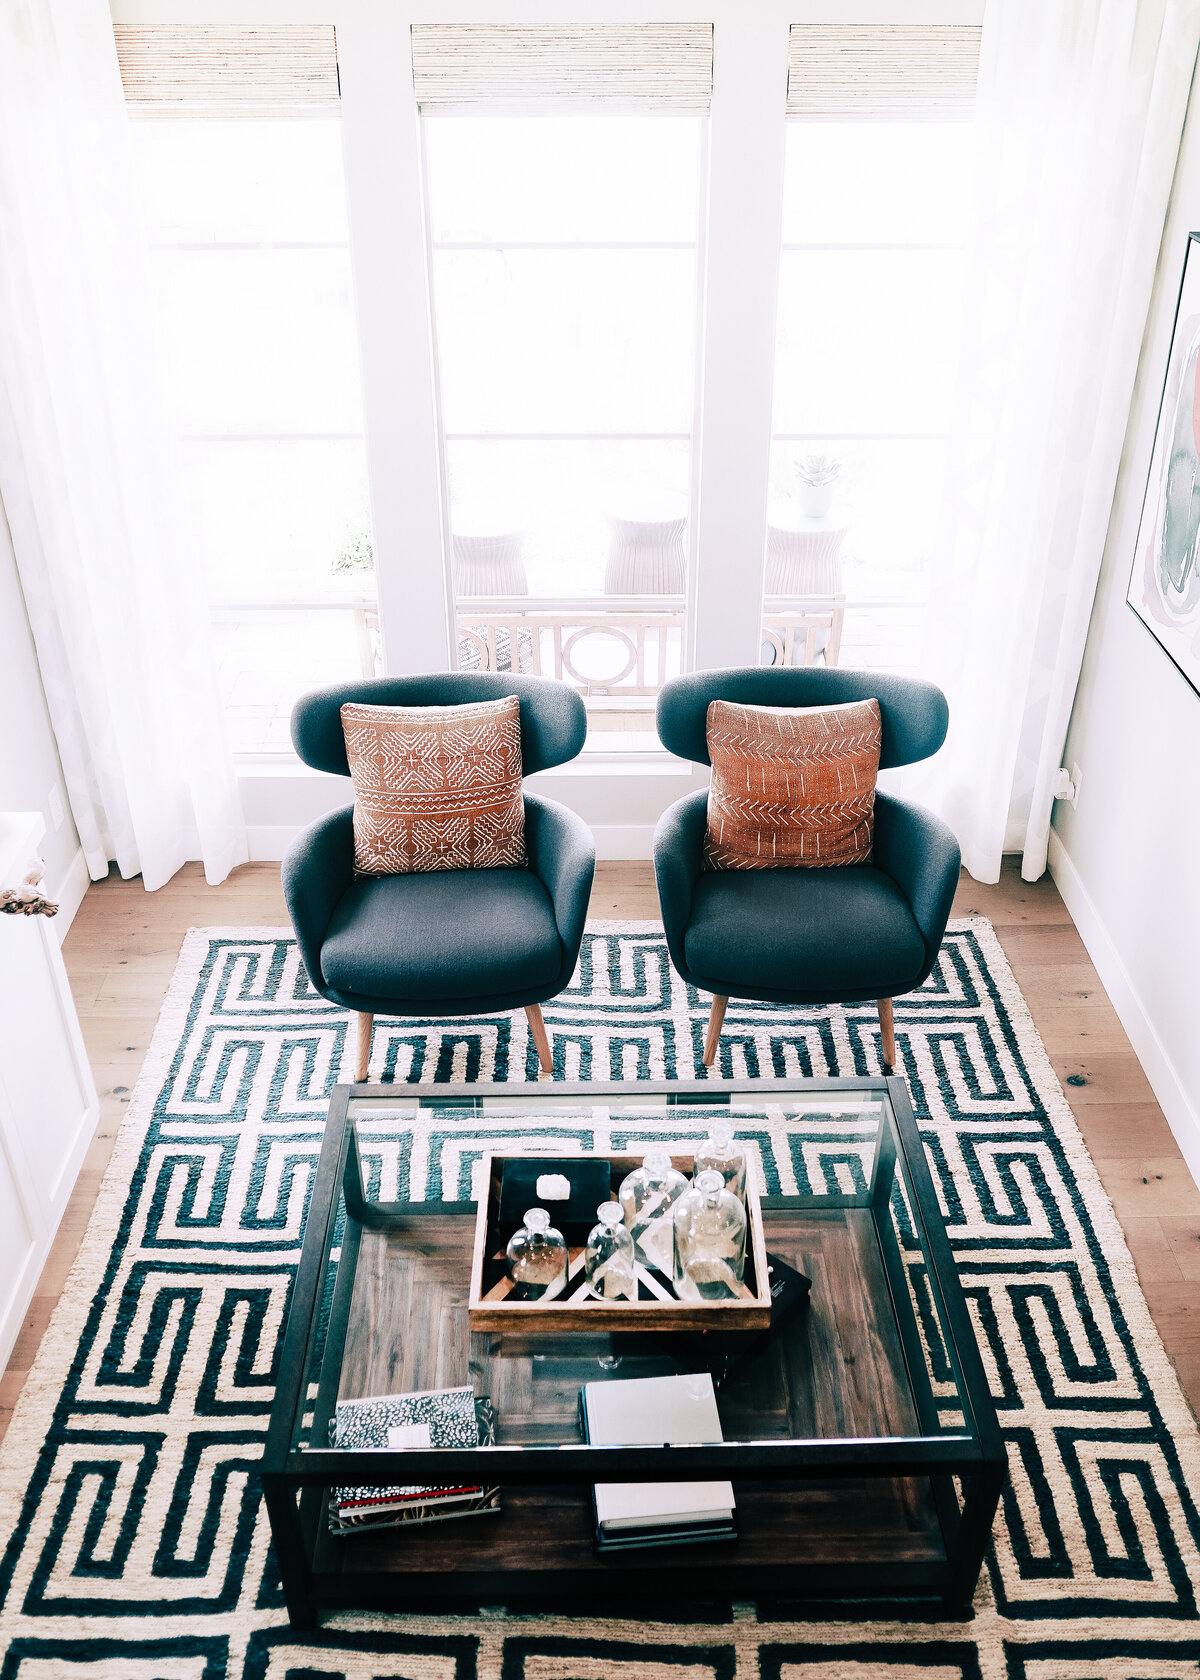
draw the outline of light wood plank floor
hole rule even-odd
[[[996,886],[982,886],[963,877],[954,913],[990,916],[1126,1233],[1153,1316],[1195,1411],[1200,1406],[1200,1196],[1051,878],[1029,886],[1011,866]],[[170,979],[183,935],[190,926],[287,925],[277,865],[247,865],[219,888],[208,888],[198,866],[189,866],[155,895],[113,876],[91,888],[65,940],[64,953],[101,1099],[101,1122],[0,1387],[0,1435],[5,1427],[70,1269]],[[650,864],[612,863],[599,865],[590,910],[594,918],[655,919],[657,903]]]

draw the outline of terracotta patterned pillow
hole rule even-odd
[[[775,708],[713,701],[707,712],[707,741],[712,767],[704,851],[705,866],[710,869],[751,869],[846,866],[870,861],[873,837],[873,806],[881,743],[881,717],[876,699],[822,708]]]
[[[526,864],[518,697],[510,696],[498,700],[457,706],[402,707],[346,703],[340,710],[354,790],[354,868],[361,875],[382,875],[519,866]]]

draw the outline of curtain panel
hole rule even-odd
[[[952,723],[946,747],[930,765],[906,774],[905,786],[937,805],[958,833],[966,866],[979,881],[997,880],[1004,850],[1022,849],[1024,878],[1037,879],[1045,869],[1053,793],[1087,635],[1200,34],[1199,0],[989,0],[983,25],[977,104],[978,182],[976,224],[970,247],[963,360],[939,556],[932,584],[925,666],[949,695]]]
[[[217,689],[195,549],[156,366],[145,241],[137,210],[121,83],[110,16],[104,0],[11,0],[0,6],[0,500],[7,516],[74,819],[94,879],[115,859],[124,876],[141,874],[148,889],[164,884],[185,860],[201,857],[210,883],[247,858],[246,834]]]

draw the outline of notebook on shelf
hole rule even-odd
[[[589,1383],[580,1392],[580,1416],[585,1439],[592,1445],[678,1445],[722,1442],[723,1438],[711,1373],[695,1372],[674,1376]],[[730,1539],[736,1536],[735,1500],[730,1481],[599,1483],[592,1488],[598,1550]]]
[[[330,1424],[331,1445],[342,1450],[380,1449],[405,1450],[471,1448],[495,1443],[495,1423],[490,1398],[475,1396],[469,1387],[340,1401]],[[335,1487],[330,1491],[329,1522],[331,1533],[342,1534],[457,1518],[499,1509],[499,1488],[459,1482],[431,1485]]]

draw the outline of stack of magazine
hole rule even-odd
[[[477,1397],[469,1385],[460,1388],[339,1401],[330,1424],[330,1445],[343,1450],[384,1449],[398,1450],[464,1448],[495,1444],[495,1422],[490,1397]],[[335,1487],[330,1490],[329,1523],[331,1533],[339,1535],[439,1521],[500,1510],[499,1488],[464,1484]]]
[[[715,1444],[723,1439],[711,1373],[697,1372],[676,1376],[586,1383],[580,1393],[580,1416],[585,1439],[593,1445]],[[642,1547],[734,1539],[737,1532],[733,1488],[729,1481],[684,1482],[596,1484],[593,1490],[596,1550],[603,1552]]]

